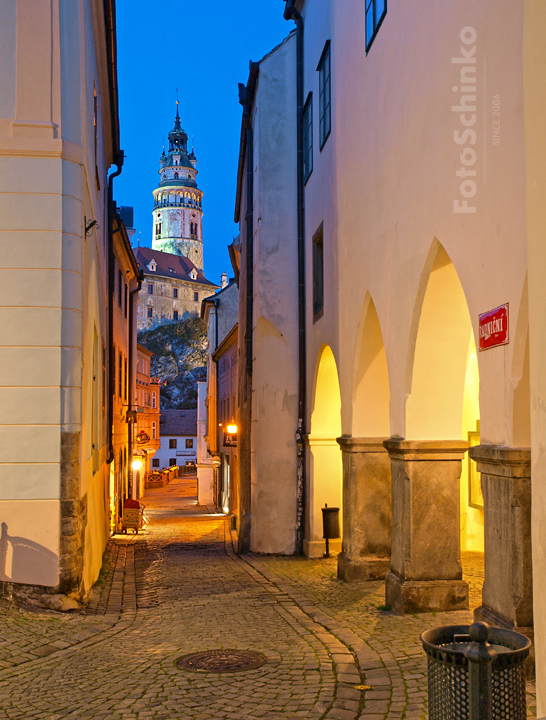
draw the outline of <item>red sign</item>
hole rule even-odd
[[[490,348],[509,343],[509,304],[507,303],[495,309],[479,315],[479,350],[482,351]]]

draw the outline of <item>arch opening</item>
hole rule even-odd
[[[306,554],[312,557],[322,557],[324,550],[324,541],[322,537],[322,509],[326,503],[330,507],[342,507],[342,458],[337,439],[341,434],[341,397],[337,367],[334,355],[329,345],[321,349],[317,365],[311,420],[311,432],[309,436],[310,455],[308,517],[308,538],[305,546]]]
[[[390,433],[389,408],[390,396],[388,368],[382,333],[376,309],[373,301],[370,297],[368,302],[363,311],[359,352],[356,360],[353,399],[353,414],[352,433],[353,437],[388,437]]]
[[[475,446],[480,443],[479,380],[478,360],[473,330],[465,294],[454,266],[444,248],[438,244],[419,314],[411,380],[411,391],[406,402],[406,436],[408,440],[419,441],[464,440]],[[461,550],[483,551],[483,499],[481,494],[480,477],[474,462],[467,457],[463,460],[460,482]]]

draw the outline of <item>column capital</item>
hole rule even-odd
[[[399,439],[389,439],[384,441],[384,446],[387,450],[391,459],[407,461],[461,461],[469,447],[469,441],[457,440],[419,441],[411,441]]]
[[[342,451],[349,453],[386,453],[387,451],[383,443],[389,438],[381,437],[353,437],[348,435],[344,435],[337,438],[337,442],[340,446]]]
[[[482,473],[496,476],[509,478],[530,477],[531,473],[531,453],[529,448],[516,448],[503,446],[483,445],[479,445],[470,448],[469,453],[470,457],[477,462],[477,470]]]

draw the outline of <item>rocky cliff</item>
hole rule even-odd
[[[138,332],[138,342],[154,354],[151,360],[151,375],[161,380],[161,393],[160,400],[162,409],[189,409],[197,407],[197,379],[206,374],[206,361],[207,329],[205,324],[197,315],[180,321],[162,324],[152,329]]]

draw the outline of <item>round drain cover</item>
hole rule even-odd
[[[225,672],[236,672],[255,669],[261,666],[267,662],[267,658],[260,653],[251,651],[231,650],[213,650],[202,652],[189,654],[178,659],[175,664],[178,669],[185,670],[212,672],[222,673]]]

